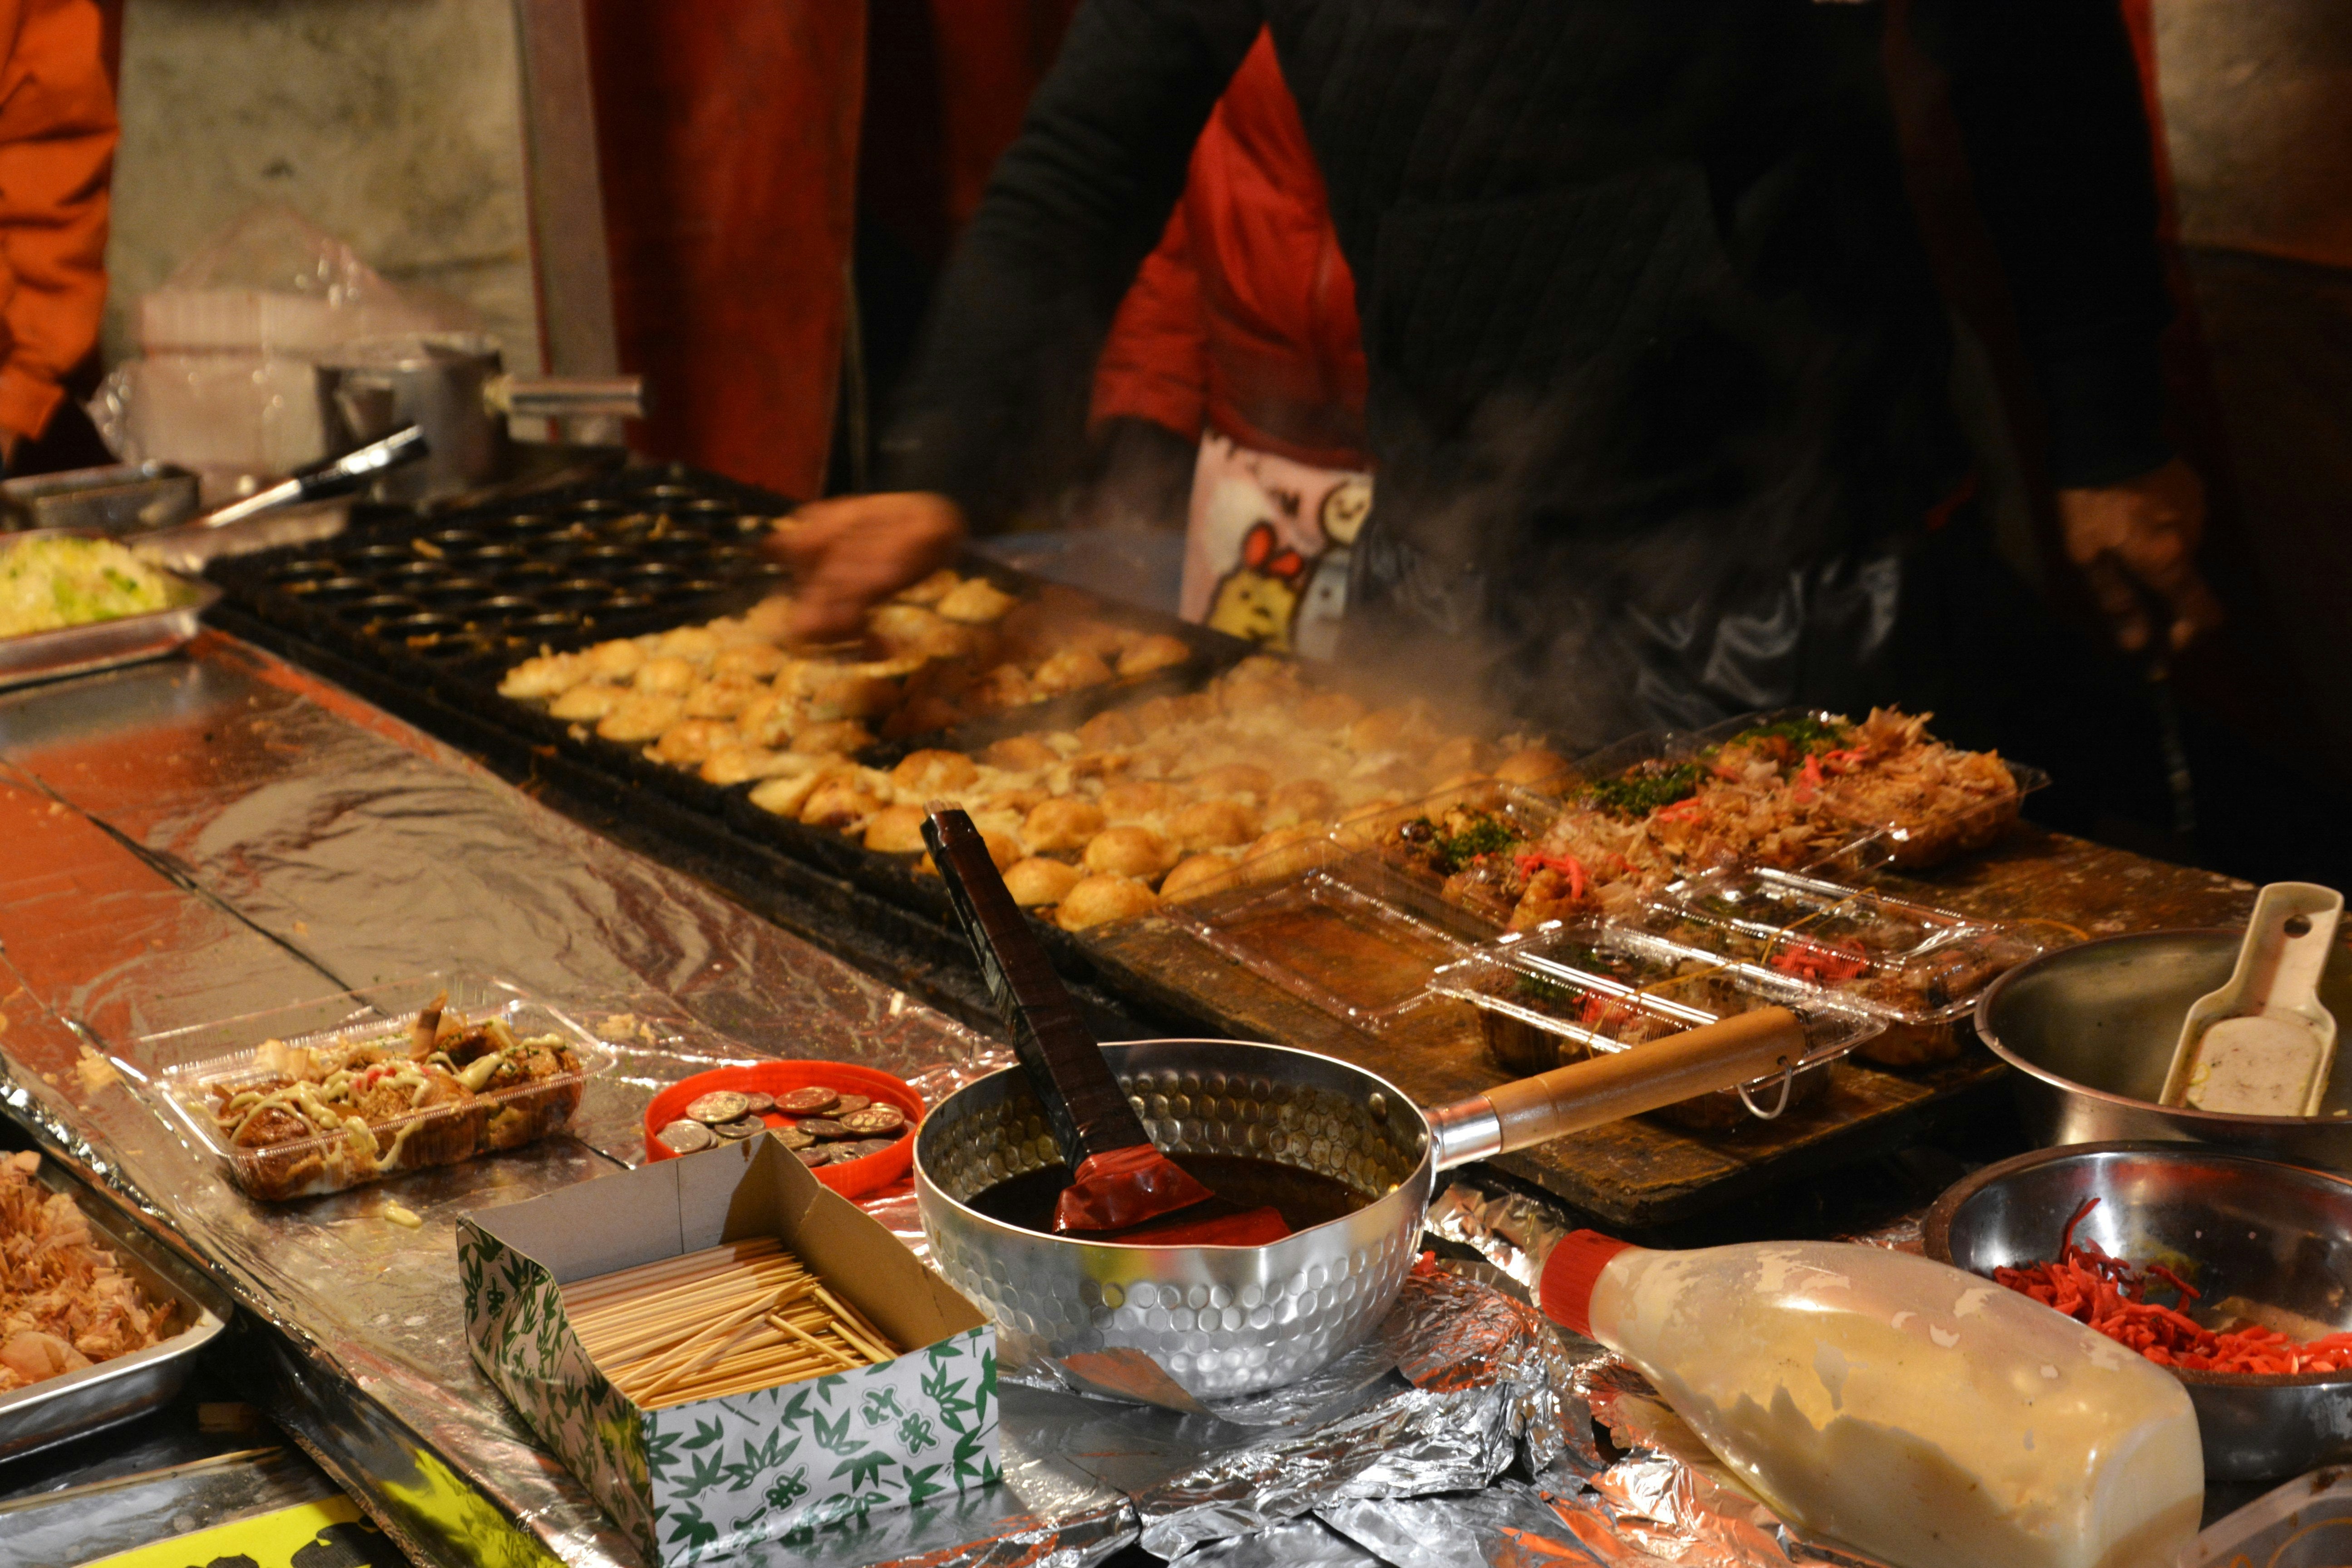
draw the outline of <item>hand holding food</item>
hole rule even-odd
[[[967,533],[961,510],[944,497],[922,491],[839,498],[805,506],[775,537],[776,550],[803,574],[790,628],[796,641],[819,642],[855,635],[867,610],[953,561]]]

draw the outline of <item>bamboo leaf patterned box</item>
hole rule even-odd
[[[971,1302],[929,1270],[879,1223],[821,1184],[778,1141],[761,1136],[462,1217],[457,1235],[471,1357],[600,1504],[666,1568],[723,1555],[761,1541],[808,1539],[830,1521],[995,1484],[1001,1479],[994,1329]],[[919,1347],[876,1365],[749,1393],[644,1409],[614,1387],[586,1352],[566,1317],[560,1286],[714,1247],[772,1236],[898,1345]]]

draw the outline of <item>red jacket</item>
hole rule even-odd
[[[100,8],[88,0],[0,0],[0,431],[37,437],[63,395],[59,381],[96,342],[106,290],[105,255],[111,160],[118,133],[113,100],[100,56]]]
[[[1261,34],[1207,122],[1192,157],[1188,184],[1157,250],[1147,259],[1117,315],[1095,378],[1091,420],[1139,416],[1196,439],[1206,426],[1244,446],[1329,468],[1364,468],[1363,414],[1367,379],[1351,276],[1329,222],[1323,182],[1267,35]]]

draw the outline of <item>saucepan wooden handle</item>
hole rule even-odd
[[[1787,1008],[1770,1007],[1743,1013],[1721,1021],[1614,1053],[1601,1055],[1490,1089],[1484,1096],[1500,1122],[1501,1151],[1520,1148],[1772,1075],[1801,1058],[1808,1047],[1803,1024]]]

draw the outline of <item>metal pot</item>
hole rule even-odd
[[[2185,930],[2117,936],[2049,953],[2002,976],[1980,998],[1975,1017],[1978,1034],[1995,1053],[2019,1069],[2012,1080],[2031,1134],[2046,1145],[2130,1139],[2189,1140],[2259,1151],[2301,1163],[2352,1171],[2352,1071],[2337,1071],[2322,1114],[2312,1118],[2234,1115],[2158,1104],[2182,1022],[2191,1003],[2229,980],[2242,931]],[[2340,1019],[2352,1019],[2352,951],[2338,945],[2321,983],[2321,1001]]]
[[[482,335],[452,333],[380,339],[350,345],[316,367],[319,395],[331,450],[367,444],[406,426],[421,427],[430,447],[425,460],[378,479],[370,499],[399,505],[444,499],[488,484],[505,473],[510,455],[506,416],[545,418],[643,417],[642,381],[639,377],[525,379],[506,375],[496,341]]]
[[[1954,1185],[1929,1209],[1923,1239],[1927,1257],[1978,1274],[2053,1258],[2066,1221],[2086,1197],[2102,1200],[2076,1233],[2114,1255],[2137,1262],[2162,1261],[2183,1271],[2203,1296],[2191,1316],[2214,1319],[2214,1304],[2234,1298],[2305,1320],[2324,1332],[2352,1329],[2352,1304],[2344,1284],[2352,1274],[2352,1181],[2272,1162],[2174,1143],[2126,1142],[2041,1151],[1982,1169]],[[2261,1376],[2177,1370],[2197,1412],[2209,1480],[2252,1480],[2290,1476],[2352,1458],[2352,1373]]]
[[[918,1133],[913,1159],[919,1207],[937,1266],[998,1322],[1001,1352],[1013,1363],[1050,1363],[1087,1391],[1195,1412],[1201,1400],[1251,1394],[1293,1383],[1362,1341],[1385,1316],[1416,1256],[1415,1246],[1437,1170],[1747,1080],[1794,1060],[1802,1040],[1791,1016],[1770,1008],[1716,1026],[1560,1068],[1426,1114],[1377,1074],[1313,1053],[1264,1044],[1178,1039],[1101,1047],[1155,1145],[1169,1152],[1250,1155],[1333,1177],[1377,1198],[1354,1213],[1259,1247],[1134,1246],[1029,1231],[981,1215],[964,1199],[1063,1158],[1024,1072],[1009,1068],[958,1090],[928,1114]]]

